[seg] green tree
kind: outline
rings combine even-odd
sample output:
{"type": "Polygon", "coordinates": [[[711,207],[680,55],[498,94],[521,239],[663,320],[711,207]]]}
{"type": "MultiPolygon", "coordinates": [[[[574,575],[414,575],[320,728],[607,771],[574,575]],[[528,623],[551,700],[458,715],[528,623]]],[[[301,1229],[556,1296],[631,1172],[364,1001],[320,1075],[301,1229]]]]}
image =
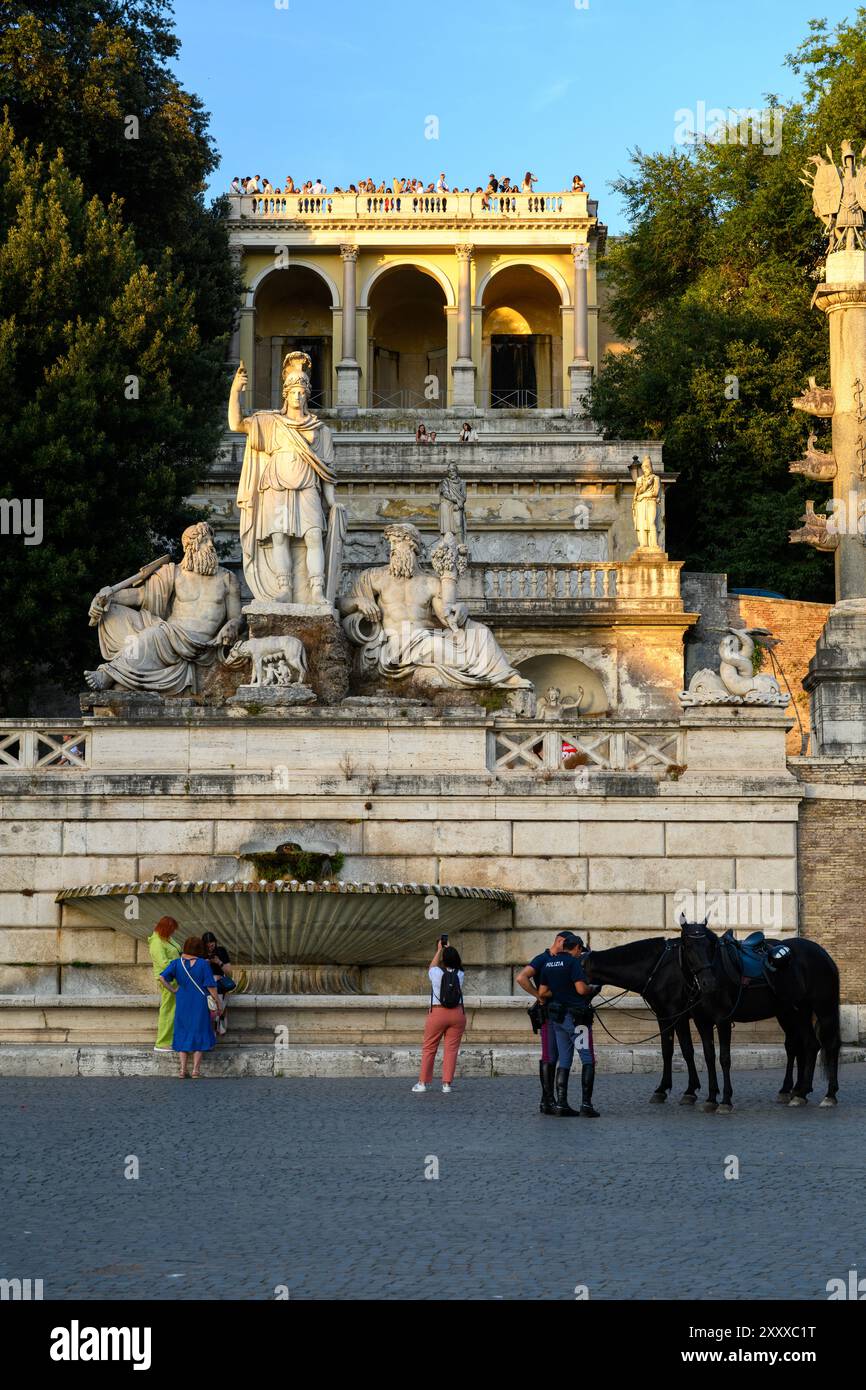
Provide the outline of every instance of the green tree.
{"type": "Polygon", "coordinates": [[[0,672],[0,707],[9,714],[25,711],[34,684],[49,679],[80,689],[82,670],[97,654],[85,617],[90,598],[103,583],[126,576],[165,547],[192,513],[183,501],[212,456],[218,427],[205,427],[195,398],[200,340],[191,293],[165,256],[156,268],[142,262],[132,231],[124,226],[119,203],[90,198],[59,154],[50,160],[19,145],[8,120],[0,126],[0,400],[0,422],[5,458],[0,498],[39,500],[42,510],[42,543],[28,545],[24,535],[4,535],[0,572],[0,609],[6,616],[7,648],[0,672]]]}
{"type": "Polygon", "coordinates": [[[0,669],[0,710],[24,713],[36,681],[58,681],[71,691],[81,688],[81,668],[95,657],[94,636],[83,617],[92,594],[106,579],[131,574],[195,514],[184,501],[213,458],[222,426],[226,398],[225,355],[241,284],[229,252],[226,198],[207,206],[204,185],[218,162],[202,103],[182,88],[169,66],[179,49],[167,0],[0,0],[0,106],[6,113],[0,152],[0,364],[5,388],[0,405],[6,451],[0,497],[43,499],[45,536],[40,546],[24,546],[22,537],[3,536],[0,596],[16,630],[14,669],[0,669]]]}
{"type": "Polygon", "coordinates": [[[709,140],[665,154],[633,153],[631,171],[613,185],[625,198],[631,231],[611,244],[604,266],[615,326],[634,350],[608,359],[594,392],[593,413],[610,435],[665,438],[665,465],[679,475],[667,498],[667,546],[692,569],[727,570],[732,584],[774,588],[793,598],[829,599],[833,597],[832,558],[788,542],[787,533],[803,513],[806,495],[826,501],[822,485],[788,474],[787,464],[800,455],[813,420],[790,407],[809,375],[828,378],[827,322],[809,306],[823,253],[822,230],[799,178],[808,154],[866,136],[866,9],[859,7],[855,18],[830,31],[824,21],[811,21],[808,38],[785,61],[802,79],[801,99],[784,109],[773,96],[766,106],[781,122],[781,147],[775,155],[759,143],[709,140]]]}

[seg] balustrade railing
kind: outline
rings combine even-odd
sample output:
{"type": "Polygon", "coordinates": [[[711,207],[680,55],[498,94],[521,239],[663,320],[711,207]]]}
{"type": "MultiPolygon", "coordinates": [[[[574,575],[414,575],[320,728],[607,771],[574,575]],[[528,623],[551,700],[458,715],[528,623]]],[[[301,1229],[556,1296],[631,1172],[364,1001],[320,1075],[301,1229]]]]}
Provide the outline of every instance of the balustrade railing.
{"type": "Polygon", "coordinates": [[[679,774],[683,769],[683,733],[678,726],[641,727],[639,732],[621,725],[600,725],[594,722],[586,726],[564,725],[554,728],[542,724],[531,728],[526,725],[491,730],[488,735],[488,769],[500,776],[562,772],[572,774],[584,789],[590,788],[592,772],[626,772],[648,774],[661,778],[679,774]]]}
{"type": "Polygon", "coordinates": [[[389,193],[332,193],[320,195],[292,193],[263,193],[230,195],[230,215],[231,219],[346,220],[414,218],[418,219],[473,218],[481,220],[555,218],[582,219],[594,216],[585,193],[559,192],[526,194],[522,193],[495,194],[446,192],[389,193]]]}
{"type": "Polygon", "coordinates": [[[484,567],[483,590],[488,609],[507,608],[517,605],[560,604],[564,606],[580,603],[592,604],[617,598],[617,566],[616,562],[594,562],[590,561],[529,566],[518,563],[506,563],[484,567]]]}
{"type": "Polygon", "coordinates": [[[74,730],[45,727],[28,727],[24,726],[7,731],[0,730],[0,770],[27,771],[31,770],[54,771],[86,770],[89,765],[90,733],[86,730],[74,730]]]}

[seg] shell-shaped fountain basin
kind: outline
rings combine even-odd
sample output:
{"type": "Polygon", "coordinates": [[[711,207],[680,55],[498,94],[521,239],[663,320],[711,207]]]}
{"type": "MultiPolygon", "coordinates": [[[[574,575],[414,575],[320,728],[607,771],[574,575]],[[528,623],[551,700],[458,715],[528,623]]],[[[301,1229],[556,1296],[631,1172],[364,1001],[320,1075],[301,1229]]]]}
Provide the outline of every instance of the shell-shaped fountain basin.
{"type": "Polygon", "coordinates": [[[234,961],[255,965],[378,965],[401,962],[430,947],[441,932],[453,938],[465,930],[502,927],[494,916],[514,905],[513,895],[503,890],[441,885],[338,882],[258,881],[179,881],[92,885],[61,890],[55,900],[72,909],[77,905],[106,925],[144,941],[162,916],[174,917],[179,925],[174,944],[181,946],[185,938],[212,930],[234,961]]]}

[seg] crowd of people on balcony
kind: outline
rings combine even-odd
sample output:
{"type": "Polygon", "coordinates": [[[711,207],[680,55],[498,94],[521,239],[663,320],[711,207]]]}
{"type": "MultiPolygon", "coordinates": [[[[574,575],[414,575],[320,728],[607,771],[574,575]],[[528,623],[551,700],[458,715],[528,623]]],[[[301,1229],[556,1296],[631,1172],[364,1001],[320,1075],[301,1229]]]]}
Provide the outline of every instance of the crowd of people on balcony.
{"type": "MultiPolygon", "coordinates": [[[[395,177],[389,182],[381,181],[377,184],[370,176],[344,188],[336,186],[330,191],[334,194],[379,195],[390,199],[404,195],[422,195],[435,196],[450,193],[471,193],[470,188],[449,187],[445,173],[441,172],[435,182],[425,184],[422,180],[405,177],[395,177]]],[[[236,196],[252,195],[273,196],[295,195],[316,198],[328,195],[329,190],[320,178],[305,181],[298,187],[291,176],[287,176],[282,186],[274,185],[266,176],[256,174],[242,178],[236,176],[231,180],[230,193],[236,196]]],[[[482,207],[489,207],[493,198],[507,198],[519,194],[532,194],[539,179],[528,170],[520,183],[512,182],[510,176],[499,177],[491,172],[485,187],[478,185],[473,192],[482,195],[482,207]]],[[[570,192],[585,192],[585,184],[579,175],[573,175],[570,192]]]]}

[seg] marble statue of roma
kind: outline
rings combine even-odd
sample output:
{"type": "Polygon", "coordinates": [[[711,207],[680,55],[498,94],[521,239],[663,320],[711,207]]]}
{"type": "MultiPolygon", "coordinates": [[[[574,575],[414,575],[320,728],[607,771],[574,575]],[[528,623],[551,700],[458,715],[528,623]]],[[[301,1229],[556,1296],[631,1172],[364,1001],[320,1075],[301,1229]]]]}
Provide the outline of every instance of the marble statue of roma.
{"type": "Polygon", "coordinates": [[[416,673],[431,688],[492,686],[531,691],[535,688],[512,667],[487,626],[470,620],[466,606],[456,601],[456,581],[419,568],[424,545],[418,529],[409,523],[396,523],[384,529],[390,548],[389,565],[362,572],[350,594],[340,599],[343,626],[351,640],[361,647],[364,672],[399,679],[416,673]]]}
{"type": "Polygon", "coordinates": [[[302,577],[293,574],[291,539],[304,538],[309,594],[316,605],[325,602],[324,502],[333,519],[335,510],[334,446],[331,431],[308,411],[311,359],[303,352],[288,353],[283,364],[283,410],[258,410],[244,417],[239,398],[248,385],[244,364],[240,363],[230,390],[228,421],[230,430],[247,433],[247,440],[237,497],[240,514],[240,534],[245,578],[255,599],[265,602],[301,602],[302,577]]]}
{"type": "Polygon", "coordinates": [[[465,507],[467,495],[466,483],[460,478],[457,464],[453,462],[448,465],[446,476],[439,485],[440,502],[439,507],[439,524],[442,535],[453,534],[459,543],[466,544],[466,530],[465,507]]]}
{"type": "Polygon", "coordinates": [[[176,695],[188,689],[196,691],[198,670],[216,660],[218,646],[234,642],[244,627],[239,584],[233,573],[219,566],[212,528],[202,521],[187,528],[182,535],[183,559],[179,565],[170,561],[149,567],[126,583],[129,587],[102,588],[92,601],[89,612],[92,625],[97,625],[103,664],[83,674],[92,690],[120,689],[176,695]]]}
{"type": "Polygon", "coordinates": [[[653,470],[651,459],[647,455],[641,463],[640,472],[636,479],[632,507],[633,520],[640,548],[654,550],[659,550],[657,527],[657,514],[660,491],[660,482],[653,470]]]}

